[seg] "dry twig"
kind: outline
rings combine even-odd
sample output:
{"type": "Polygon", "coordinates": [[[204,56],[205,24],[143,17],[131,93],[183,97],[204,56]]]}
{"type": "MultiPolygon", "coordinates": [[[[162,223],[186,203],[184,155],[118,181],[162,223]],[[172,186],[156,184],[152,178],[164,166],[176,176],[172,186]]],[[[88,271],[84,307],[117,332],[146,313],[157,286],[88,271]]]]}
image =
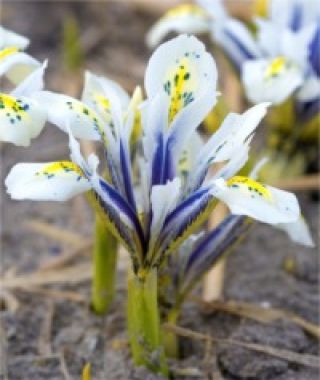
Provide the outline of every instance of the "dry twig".
{"type": "Polygon", "coordinates": [[[283,310],[270,308],[264,308],[253,304],[235,301],[219,301],[207,302],[196,296],[190,296],[189,299],[202,307],[207,312],[221,311],[247,318],[263,323],[270,323],[276,320],[282,319],[287,320],[298,325],[308,333],[319,339],[320,337],[320,327],[291,312],[283,310]]]}
{"type": "Polygon", "coordinates": [[[2,281],[1,286],[5,289],[22,288],[20,289],[29,288],[35,286],[47,285],[51,284],[66,283],[73,284],[82,282],[90,279],[92,274],[91,263],[87,262],[70,267],[63,268],[58,270],[38,270],[34,272],[28,274],[15,276],[16,277],[4,278],[2,281]]]}
{"type": "Polygon", "coordinates": [[[166,330],[174,333],[178,335],[186,337],[192,339],[201,340],[205,341],[210,340],[213,342],[223,345],[231,345],[240,347],[265,354],[288,361],[294,363],[311,367],[316,368],[320,368],[320,364],[317,356],[312,355],[308,354],[301,354],[291,351],[283,349],[280,349],[260,344],[254,343],[247,343],[232,339],[226,339],[218,338],[208,335],[193,331],[193,330],[174,325],[173,324],[165,323],[163,326],[166,330]]]}
{"type": "Polygon", "coordinates": [[[24,222],[24,226],[30,229],[35,232],[39,233],[47,237],[63,243],[68,243],[76,246],[80,246],[88,242],[88,239],[78,234],[52,225],[52,224],[44,222],[40,220],[29,220],[24,222]]]}
{"type": "Polygon", "coordinates": [[[48,308],[42,325],[40,331],[40,333],[38,347],[39,354],[49,355],[52,354],[51,339],[52,328],[52,324],[54,312],[54,304],[51,299],[47,304],[48,308]]]}

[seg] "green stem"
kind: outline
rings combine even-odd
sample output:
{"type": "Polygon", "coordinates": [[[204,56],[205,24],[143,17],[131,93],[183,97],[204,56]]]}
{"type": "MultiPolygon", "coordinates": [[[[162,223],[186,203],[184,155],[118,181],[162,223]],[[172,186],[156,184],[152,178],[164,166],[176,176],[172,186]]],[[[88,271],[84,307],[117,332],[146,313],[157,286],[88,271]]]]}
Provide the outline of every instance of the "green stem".
{"type": "Polygon", "coordinates": [[[96,214],[95,235],[95,241],[93,257],[93,270],[92,293],[92,309],[98,314],[104,314],[107,310],[114,296],[116,271],[117,255],[117,240],[108,230],[103,220],[96,214]]]}
{"type": "MultiPolygon", "coordinates": [[[[177,359],[179,356],[179,349],[178,338],[176,334],[170,331],[164,330],[163,333],[163,338],[165,350],[165,352],[168,357],[177,359]]],[[[176,324],[180,313],[180,309],[176,308],[172,308],[169,312],[167,316],[167,322],[171,324],[176,324]]]]}
{"type": "Polygon", "coordinates": [[[139,277],[129,270],[128,281],[128,331],[132,354],[135,365],[143,365],[155,372],[159,372],[168,377],[168,370],[165,359],[163,346],[161,345],[160,330],[160,323],[158,306],[157,281],[157,269],[153,269],[139,277]]]}

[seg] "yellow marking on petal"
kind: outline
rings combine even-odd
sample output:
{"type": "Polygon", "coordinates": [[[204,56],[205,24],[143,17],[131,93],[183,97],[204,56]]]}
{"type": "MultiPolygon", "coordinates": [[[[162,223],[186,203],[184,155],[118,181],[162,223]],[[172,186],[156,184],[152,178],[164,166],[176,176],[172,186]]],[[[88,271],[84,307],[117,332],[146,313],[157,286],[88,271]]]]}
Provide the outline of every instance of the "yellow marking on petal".
{"type": "Polygon", "coordinates": [[[186,52],[184,57],[179,60],[175,61],[175,66],[170,68],[165,78],[164,89],[170,97],[169,118],[170,124],[174,118],[181,109],[185,107],[194,100],[194,92],[196,85],[196,81],[195,68],[192,64],[190,59],[188,58],[190,53],[186,52]]]}
{"type": "Polygon", "coordinates": [[[250,178],[242,176],[237,176],[230,178],[227,182],[227,186],[231,188],[235,188],[244,189],[254,194],[256,194],[260,196],[269,201],[272,201],[272,195],[269,189],[268,190],[265,186],[258,182],[250,178]]]}
{"type": "Polygon", "coordinates": [[[268,67],[266,68],[265,73],[264,75],[266,79],[269,79],[270,78],[278,75],[286,69],[288,65],[288,62],[286,58],[282,56],[280,56],[272,60],[268,67]]]}
{"type": "Polygon", "coordinates": [[[0,51],[0,61],[3,60],[9,56],[14,54],[18,52],[19,50],[19,48],[15,47],[9,47],[5,48],[1,50],[0,51]]]}
{"type": "Polygon", "coordinates": [[[30,105],[20,99],[18,99],[9,95],[0,93],[0,116],[8,119],[8,120],[11,124],[15,124],[28,117],[28,115],[27,111],[29,110],[30,106],[30,105]]]}
{"type": "Polygon", "coordinates": [[[190,4],[182,4],[168,11],[163,17],[164,18],[175,18],[180,16],[191,15],[195,15],[203,17],[208,17],[208,14],[200,7],[196,5],[190,4]]]}
{"type": "Polygon", "coordinates": [[[98,105],[103,108],[104,111],[109,113],[110,111],[110,102],[107,98],[102,95],[100,95],[96,94],[94,97],[98,105]]]}
{"type": "Polygon", "coordinates": [[[254,0],[253,9],[254,16],[255,15],[261,17],[266,18],[268,14],[268,11],[270,0],[254,0]]]}
{"type": "Polygon", "coordinates": [[[40,171],[35,174],[38,176],[42,175],[48,177],[46,178],[51,178],[56,175],[61,175],[67,174],[71,172],[77,173],[80,177],[84,176],[83,172],[79,166],[70,161],[58,161],[47,165],[40,171]]]}

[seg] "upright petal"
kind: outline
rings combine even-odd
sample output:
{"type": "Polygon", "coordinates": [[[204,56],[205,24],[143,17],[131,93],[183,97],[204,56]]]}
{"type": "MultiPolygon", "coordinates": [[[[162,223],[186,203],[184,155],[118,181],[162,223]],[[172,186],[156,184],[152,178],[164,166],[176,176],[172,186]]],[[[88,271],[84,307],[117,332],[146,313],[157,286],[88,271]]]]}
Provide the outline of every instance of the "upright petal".
{"type": "Polygon", "coordinates": [[[203,9],[196,5],[190,4],[182,4],[166,12],[151,28],[146,37],[147,45],[151,48],[157,46],[166,35],[171,32],[175,32],[179,34],[184,33],[196,34],[205,32],[209,30],[209,25],[210,19],[208,14],[203,9]]]}
{"type": "Polygon", "coordinates": [[[21,200],[26,199],[32,200],[53,201],[65,201],[80,193],[90,190],[91,186],[88,180],[84,175],[81,169],[76,165],[69,161],[60,161],[42,164],[34,163],[25,163],[15,165],[11,170],[5,181],[7,191],[13,199],[21,200]]]}
{"type": "Polygon", "coordinates": [[[221,179],[214,180],[212,186],[214,195],[228,206],[233,214],[238,215],[246,215],[265,223],[272,224],[294,222],[298,220],[300,214],[300,210],[298,202],[294,194],[265,185],[263,185],[247,177],[237,176],[230,178],[227,182],[221,179]]]}
{"type": "Polygon", "coordinates": [[[175,207],[178,200],[181,183],[179,178],[175,178],[174,180],[168,182],[164,185],[158,185],[152,187],[151,195],[152,215],[152,219],[150,231],[150,240],[148,251],[148,256],[147,258],[151,265],[151,260],[154,259],[153,254],[154,245],[158,238],[159,238],[159,234],[163,226],[165,219],[169,213],[175,207]]]}
{"type": "Polygon", "coordinates": [[[42,106],[41,106],[33,99],[22,97],[17,98],[6,94],[0,94],[0,141],[10,142],[16,145],[27,146],[30,144],[31,139],[37,137],[43,128],[46,121],[46,113],[42,106]]]}
{"type": "Polygon", "coordinates": [[[174,120],[179,125],[178,118],[183,118],[184,124],[184,131],[187,135],[195,129],[214,105],[217,76],[217,72],[215,63],[211,55],[205,51],[204,45],[193,36],[182,35],[165,43],[158,47],[151,57],[146,71],[145,80],[145,86],[148,97],[152,99],[160,92],[164,91],[170,100],[168,120],[170,126],[174,120]],[[186,113],[189,108],[188,116],[182,114],[186,113]]]}

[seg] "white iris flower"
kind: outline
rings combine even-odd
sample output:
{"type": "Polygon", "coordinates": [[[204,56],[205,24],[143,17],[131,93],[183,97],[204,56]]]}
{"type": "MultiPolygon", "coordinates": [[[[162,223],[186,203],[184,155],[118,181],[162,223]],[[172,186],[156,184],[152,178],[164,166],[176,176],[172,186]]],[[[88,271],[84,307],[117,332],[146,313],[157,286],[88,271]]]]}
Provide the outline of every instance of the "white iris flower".
{"type": "MultiPolygon", "coordinates": [[[[6,179],[7,190],[13,199],[65,201],[77,194],[85,192],[92,196],[110,228],[131,254],[134,271],[147,270],[162,263],[165,257],[175,250],[202,225],[218,201],[226,202],[233,215],[243,215],[273,225],[284,224],[288,226],[295,225],[301,216],[297,198],[291,193],[258,183],[254,179],[235,175],[247,160],[252,137],[257,126],[266,113],[268,103],[258,104],[242,114],[230,113],[218,131],[204,144],[196,129],[216,102],[216,90],[217,74],[215,62],[202,43],[194,37],[182,35],[157,48],[151,57],[145,75],[145,88],[147,99],[142,103],[136,92],[131,103],[127,94],[115,82],[87,73],[82,101],[62,95],[41,91],[35,98],[43,101],[48,113],[50,121],[69,133],[71,161],[41,163],[21,163],[14,166],[6,179]],[[82,156],[79,144],[73,136],[103,141],[109,177],[105,179],[97,173],[99,159],[93,154],[86,159],[82,156]],[[133,186],[133,167],[129,143],[139,110],[143,131],[140,137],[141,153],[139,157],[139,185],[133,186]],[[224,163],[214,177],[206,180],[209,168],[216,163],[224,163]]],[[[299,242],[307,244],[308,229],[299,242]]],[[[203,244],[204,253],[208,247],[203,244]]]]}
{"type": "Polygon", "coordinates": [[[213,41],[220,45],[240,75],[249,100],[254,103],[269,101],[274,104],[280,104],[294,93],[296,93],[298,101],[303,104],[302,111],[308,106],[308,114],[311,108],[315,113],[319,104],[320,92],[320,8],[317,0],[270,0],[269,5],[269,14],[267,19],[257,18],[255,22],[258,31],[255,36],[244,23],[229,16],[223,5],[221,0],[196,0],[197,5],[182,5],[169,11],[152,27],[147,36],[147,43],[153,48],[169,31],[193,33],[207,32],[211,34],[213,41]]]}

